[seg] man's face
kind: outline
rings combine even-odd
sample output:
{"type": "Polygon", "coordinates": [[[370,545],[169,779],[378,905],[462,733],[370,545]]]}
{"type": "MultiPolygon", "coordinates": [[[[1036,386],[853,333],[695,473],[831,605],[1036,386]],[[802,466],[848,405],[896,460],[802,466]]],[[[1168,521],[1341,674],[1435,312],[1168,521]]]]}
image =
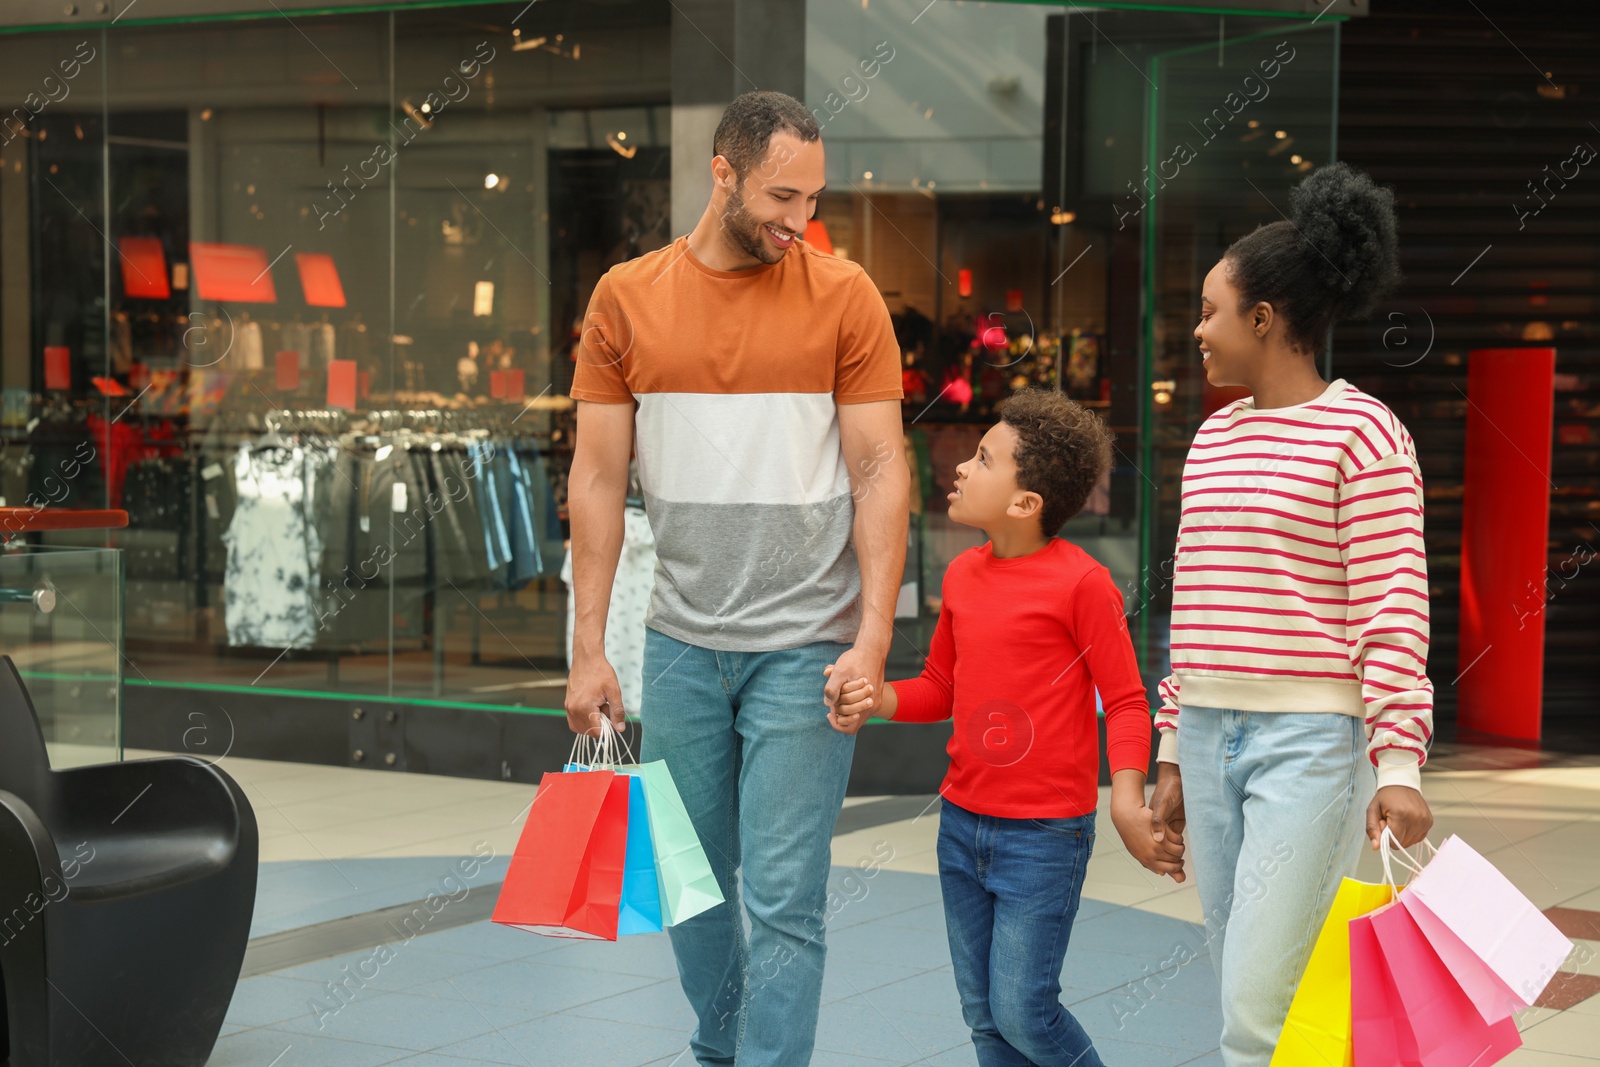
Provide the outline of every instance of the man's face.
{"type": "Polygon", "coordinates": [[[732,169],[721,156],[712,163],[717,181],[731,184],[723,211],[724,231],[734,250],[768,265],[780,261],[796,239],[803,235],[825,183],[824,152],[820,141],[806,142],[784,131],[771,136],[766,156],[745,175],[742,183],[737,183],[732,169]]]}

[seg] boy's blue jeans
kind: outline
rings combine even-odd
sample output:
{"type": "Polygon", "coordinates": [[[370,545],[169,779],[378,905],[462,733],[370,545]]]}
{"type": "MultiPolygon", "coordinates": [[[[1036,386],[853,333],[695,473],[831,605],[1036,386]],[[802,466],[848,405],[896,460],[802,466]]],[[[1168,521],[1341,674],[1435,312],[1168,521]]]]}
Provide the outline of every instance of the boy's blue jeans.
{"type": "Polygon", "coordinates": [[[977,814],[944,800],[937,849],[947,927],[956,983],[980,1067],[1103,1067],[1088,1035],[1060,1002],[1060,976],[1094,839],[1094,813],[1062,819],[1009,819],[977,814]]]}
{"type": "Polygon", "coordinates": [[[644,761],[665,759],[727,902],[669,929],[682,985],[699,1022],[690,1044],[698,1064],[746,1067],[805,1067],[811,1060],[819,1011],[825,954],[824,929],[832,834],[842,806],[856,739],[833,729],[825,717],[823,669],[850,647],[824,641],[777,652],[719,652],[691,645],[647,629],[641,710],[644,761]],[[741,863],[743,906],[752,926],[747,941],[735,875],[741,863]]]}

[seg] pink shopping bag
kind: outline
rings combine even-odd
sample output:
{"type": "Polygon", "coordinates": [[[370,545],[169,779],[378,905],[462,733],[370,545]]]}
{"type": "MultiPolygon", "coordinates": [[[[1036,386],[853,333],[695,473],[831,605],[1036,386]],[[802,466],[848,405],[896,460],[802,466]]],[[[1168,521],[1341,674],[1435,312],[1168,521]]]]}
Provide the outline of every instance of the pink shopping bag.
{"type": "Polygon", "coordinates": [[[1463,989],[1484,1021],[1495,1024],[1535,1002],[1574,946],[1501,872],[1457,836],[1449,837],[1410,884],[1401,901],[1432,948],[1463,989]]]}
{"type": "MultiPolygon", "coordinates": [[[[1408,1027],[1414,1055],[1401,1060],[1412,1067],[1488,1067],[1522,1045],[1515,1021],[1508,1016],[1492,1024],[1484,1020],[1450,969],[1435,951],[1408,908],[1399,902],[1373,912],[1368,919],[1388,974],[1389,987],[1398,991],[1398,1000],[1392,1004],[1397,1023],[1408,1027]]],[[[1481,966],[1474,961],[1470,968],[1475,971],[1481,966]]]]}
{"type": "Polygon", "coordinates": [[[1355,1067],[1404,1067],[1417,1061],[1418,1053],[1415,1040],[1400,1008],[1400,995],[1386,964],[1369,914],[1349,920],[1351,979],[1352,1052],[1355,1067]]]}

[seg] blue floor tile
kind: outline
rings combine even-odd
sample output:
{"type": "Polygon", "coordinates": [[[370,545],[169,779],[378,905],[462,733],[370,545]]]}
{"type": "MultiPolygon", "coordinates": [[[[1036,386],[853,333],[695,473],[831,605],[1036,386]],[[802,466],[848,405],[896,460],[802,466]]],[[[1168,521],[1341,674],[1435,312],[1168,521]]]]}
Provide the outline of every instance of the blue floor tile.
{"type": "Polygon", "coordinates": [[[267,975],[246,979],[238,983],[224,1023],[250,1028],[272,1025],[294,1017],[312,1015],[311,1001],[321,993],[321,987],[315,983],[274,975],[267,975]]]}
{"type": "Polygon", "coordinates": [[[615,942],[583,941],[567,941],[540,955],[540,963],[658,979],[676,979],[679,975],[669,936],[664,933],[624,936],[615,942]]]}
{"type": "MultiPolygon", "coordinates": [[[[384,1045],[415,1051],[424,1051],[492,1031],[496,1022],[458,997],[450,998],[419,996],[408,993],[370,993],[361,995],[334,1013],[320,1017],[307,1015],[280,1023],[278,1029],[348,1041],[384,1045]]],[[[523,1009],[521,1022],[538,1014],[537,1009],[523,1009]]]]}
{"type": "Polygon", "coordinates": [[[397,1056],[405,1055],[404,1051],[391,1047],[351,1042],[268,1029],[253,1029],[220,1039],[206,1067],[339,1067],[374,1067],[392,1062],[397,1056]]]}
{"type": "MultiPolygon", "coordinates": [[[[438,1049],[441,1054],[502,1064],[543,1067],[635,1067],[676,1056],[687,1047],[688,1037],[686,1033],[622,1022],[602,1021],[558,1013],[438,1049]]],[[[692,1057],[685,1055],[683,1063],[692,1064],[692,1057]]]]}
{"type": "Polygon", "coordinates": [[[449,980],[425,984],[411,989],[411,993],[433,995],[449,999],[465,997],[473,1002],[525,1009],[531,1013],[556,1011],[600,1000],[655,983],[660,979],[548,965],[536,959],[509,962],[455,976],[449,980]]]}
{"type": "Polygon", "coordinates": [[[871,992],[827,1005],[821,1009],[817,1038],[817,1049],[887,1060],[898,1063],[910,1063],[957,1046],[970,1039],[970,1032],[958,1015],[954,1017],[895,1012],[876,1005],[871,992]]]}
{"type": "MultiPolygon", "coordinates": [[[[922,969],[855,956],[830,952],[824,972],[823,987],[823,1004],[844,999],[925,973],[922,969]]],[[[943,973],[949,978],[948,968],[933,973],[943,973]]]]}
{"type": "Polygon", "coordinates": [[[962,1020],[959,996],[952,971],[943,969],[924,973],[873,989],[860,991],[864,995],[869,995],[873,1005],[890,1016],[907,1012],[938,1015],[962,1020]]]}
{"type": "Polygon", "coordinates": [[[948,965],[950,961],[948,941],[945,936],[886,924],[881,920],[873,920],[849,928],[828,941],[830,959],[836,956],[852,956],[903,964],[923,971],[948,965]]]}
{"type": "Polygon", "coordinates": [[[633,1023],[688,1033],[694,1028],[697,1020],[677,980],[663,980],[653,985],[642,987],[567,1009],[565,1013],[583,1017],[633,1023]]]}
{"type": "Polygon", "coordinates": [[[322,960],[277,972],[277,976],[301,979],[317,983],[319,987],[344,981],[351,975],[361,978],[369,989],[381,991],[400,991],[468,971],[494,965],[500,961],[467,954],[439,950],[419,939],[411,942],[389,943],[387,960],[373,948],[349,955],[322,960]]]}

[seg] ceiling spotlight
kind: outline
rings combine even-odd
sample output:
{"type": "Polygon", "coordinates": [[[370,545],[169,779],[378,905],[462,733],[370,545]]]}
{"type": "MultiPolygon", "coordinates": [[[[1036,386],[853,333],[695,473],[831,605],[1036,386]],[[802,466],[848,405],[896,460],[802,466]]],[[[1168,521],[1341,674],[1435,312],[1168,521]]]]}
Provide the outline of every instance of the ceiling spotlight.
{"type": "Polygon", "coordinates": [[[486,174],[484,181],[484,187],[487,189],[495,189],[500,183],[500,177],[493,172],[486,174]]]}

